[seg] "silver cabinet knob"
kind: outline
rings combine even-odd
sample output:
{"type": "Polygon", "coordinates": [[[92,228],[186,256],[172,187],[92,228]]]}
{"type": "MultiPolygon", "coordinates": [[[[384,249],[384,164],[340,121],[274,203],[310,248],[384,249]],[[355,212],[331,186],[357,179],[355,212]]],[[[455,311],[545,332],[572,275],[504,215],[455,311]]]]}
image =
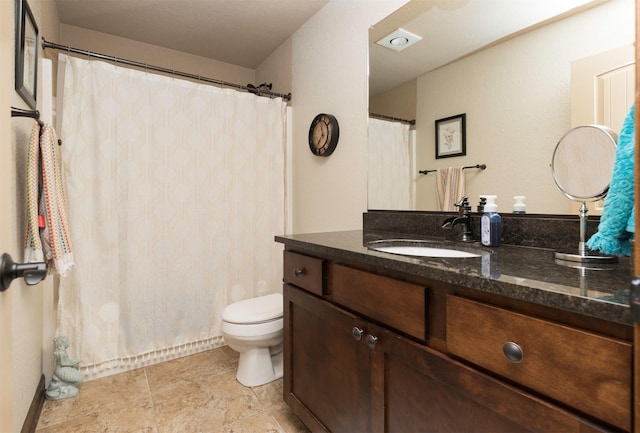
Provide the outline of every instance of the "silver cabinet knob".
{"type": "Polygon", "coordinates": [[[355,325],[352,329],[352,333],[353,337],[356,341],[360,341],[363,334],[364,334],[364,330],[356,326],[355,325]]]}
{"type": "Polygon", "coordinates": [[[506,358],[510,361],[514,363],[518,363],[522,362],[523,358],[523,351],[521,347],[517,344],[513,342],[508,342],[503,344],[503,352],[506,358]]]}
{"type": "Polygon", "coordinates": [[[295,268],[294,271],[294,276],[298,277],[299,276],[305,274],[305,269],[303,268],[295,268]]]}
{"type": "Polygon", "coordinates": [[[375,348],[376,345],[378,341],[378,337],[377,337],[373,335],[369,334],[366,339],[368,347],[371,349],[375,348]]]}

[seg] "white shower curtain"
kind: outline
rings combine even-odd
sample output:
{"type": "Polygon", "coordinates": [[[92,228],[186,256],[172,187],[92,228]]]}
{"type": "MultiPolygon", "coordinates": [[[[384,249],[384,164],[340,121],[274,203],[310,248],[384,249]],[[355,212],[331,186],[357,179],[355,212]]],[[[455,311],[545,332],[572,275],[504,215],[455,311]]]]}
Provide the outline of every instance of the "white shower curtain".
{"type": "Polygon", "coordinates": [[[415,160],[409,125],[400,123],[370,118],[368,132],[368,156],[369,160],[368,169],[368,209],[376,209],[411,210],[415,208],[414,178],[415,180],[415,160]]]}
{"type": "Polygon", "coordinates": [[[80,360],[85,376],[99,376],[169,359],[222,345],[220,312],[229,303],[255,296],[281,291],[282,249],[273,237],[285,231],[284,175],[286,119],[286,102],[120,67],[100,61],[91,61],[60,55],[64,78],[61,136],[71,228],[77,264],[70,276],[60,281],[57,334],[70,336],[71,350],[80,360]]]}

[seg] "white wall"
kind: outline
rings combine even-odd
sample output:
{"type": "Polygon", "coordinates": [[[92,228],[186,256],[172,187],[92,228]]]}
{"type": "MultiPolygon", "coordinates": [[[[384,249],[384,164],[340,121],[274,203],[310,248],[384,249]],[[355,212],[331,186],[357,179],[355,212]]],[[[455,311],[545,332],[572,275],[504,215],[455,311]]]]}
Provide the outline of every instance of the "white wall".
{"type": "Polygon", "coordinates": [[[367,152],[368,92],[368,28],[407,2],[406,0],[332,0],[292,36],[293,149],[293,229],[295,233],[358,229],[362,228],[362,213],[367,211],[367,152]],[[308,129],[312,119],[319,113],[333,114],[338,120],[340,128],[340,138],[335,152],[329,157],[317,157],[310,152],[308,144],[308,129]]]}
{"type": "MultiPolygon", "coordinates": [[[[15,373],[13,355],[13,291],[0,293],[0,348],[0,371],[4,372],[0,377],[0,430],[13,431],[15,406],[13,396],[14,391],[13,378],[15,373]]],[[[15,206],[15,199],[12,192],[15,190],[14,165],[12,161],[13,149],[11,141],[11,120],[7,114],[0,116],[0,151],[2,155],[0,159],[0,184],[6,186],[0,189],[0,202],[3,209],[9,210],[15,206]]],[[[6,1],[0,1],[0,22],[5,23],[0,28],[0,58],[7,59],[13,59],[11,48],[13,25],[8,25],[14,16],[12,2],[6,1]]],[[[4,211],[0,213],[0,245],[1,253],[11,248],[16,253],[14,231],[16,226],[13,212],[4,211]]],[[[0,69],[0,105],[7,108],[12,102],[11,96],[13,87],[12,67],[6,66],[0,69]]],[[[12,62],[7,62],[12,66],[12,62]]]]}
{"type": "MultiPolygon", "coordinates": [[[[556,189],[549,166],[555,145],[570,127],[570,71],[571,61],[631,43],[635,40],[634,0],[612,0],[602,5],[536,30],[419,77],[417,117],[419,167],[432,169],[443,167],[487,163],[486,171],[467,170],[466,191],[474,207],[480,194],[497,194],[500,212],[511,212],[514,195],[527,195],[527,211],[533,213],[570,213],[570,201],[556,189]],[[467,144],[467,157],[434,159],[434,120],[466,112],[467,144]]],[[[435,175],[421,177],[418,182],[418,208],[436,210],[435,175]]]]}
{"type": "Polygon", "coordinates": [[[78,27],[61,24],[59,44],[139,62],[225,81],[244,84],[254,82],[255,70],[174,50],[78,27]]]}
{"type": "MultiPolygon", "coordinates": [[[[0,294],[0,370],[4,372],[0,376],[0,432],[20,431],[42,375],[43,349],[43,292],[52,290],[53,278],[47,278],[44,282],[34,286],[26,286],[22,279],[14,280],[8,290],[0,294]]],[[[29,119],[10,117],[9,107],[29,108],[14,90],[14,54],[15,2],[11,0],[0,0],[0,58],[5,59],[0,70],[0,102],[4,115],[0,117],[0,200],[2,211],[0,215],[0,253],[8,252],[17,263],[23,261],[23,238],[25,226],[25,173],[26,146],[33,121],[29,119]]],[[[29,3],[41,33],[47,37],[57,37],[58,18],[55,3],[42,0],[30,0],[29,3]]]]}
{"type": "Polygon", "coordinates": [[[371,97],[369,101],[369,112],[379,114],[410,120],[415,119],[416,113],[417,89],[417,79],[413,79],[400,85],[393,89],[371,97]]]}
{"type": "Polygon", "coordinates": [[[292,73],[291,67],[292,45],[291,38],[289,38],[284,42],[266,59],[256,68],[255,75],[255,85],[267,82],[273,84],[272,91],[283,94],[287,94],[291,91],[292,73]]]}

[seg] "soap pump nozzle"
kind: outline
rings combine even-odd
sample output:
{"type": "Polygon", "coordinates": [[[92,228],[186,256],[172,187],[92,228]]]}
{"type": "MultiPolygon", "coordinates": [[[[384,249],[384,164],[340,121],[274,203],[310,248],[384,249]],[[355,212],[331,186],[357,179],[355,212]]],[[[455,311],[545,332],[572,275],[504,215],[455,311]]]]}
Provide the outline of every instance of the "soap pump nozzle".
{"type": "Polygon", "coordinates": [[[515,196],[513,197],[515,201],[515,202],[513,206],[513,213],[518,214],[522,214],[526,213],[526,206],[524,202],[524,201],[526,197],[524,196],[515,196]]]}
{"type": "Polygon", "coordinates": [[[497,196],[495,195],[483,195],[485,196],[481,196],[486,199],[486,203],[484,206],[484,212],[487,213],[493,213],[497,212],[498,208],[497,204],[496,203],[497,196]]]}

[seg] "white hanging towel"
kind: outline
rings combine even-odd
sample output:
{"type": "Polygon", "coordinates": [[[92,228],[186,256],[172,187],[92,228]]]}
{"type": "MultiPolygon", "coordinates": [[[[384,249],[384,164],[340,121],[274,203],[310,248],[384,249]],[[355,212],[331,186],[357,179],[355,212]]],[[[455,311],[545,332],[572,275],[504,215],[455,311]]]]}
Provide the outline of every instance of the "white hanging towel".
{"type": "Polygon", "coordinates": [[[437,169],[436,174],[436,183],[438,207],[440,211],[452,211],[456,210],[454,205],[459,199],[465,195],[465,180],[463,166],[458,167],[452,167],[437,169]]]}

